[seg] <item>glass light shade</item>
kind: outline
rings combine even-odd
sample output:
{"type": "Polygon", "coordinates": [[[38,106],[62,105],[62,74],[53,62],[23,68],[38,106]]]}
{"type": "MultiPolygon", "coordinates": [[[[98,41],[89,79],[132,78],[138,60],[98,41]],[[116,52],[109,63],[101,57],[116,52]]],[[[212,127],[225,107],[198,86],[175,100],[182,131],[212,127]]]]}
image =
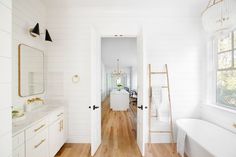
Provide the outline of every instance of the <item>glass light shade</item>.
{"type": "Polygon", "coordinates": [[[212,33],[221,31],[230,30],[234,29],[236,26],[236,0],[211,0],[206,10],[203,12],[202,17],[202,21],[204,29],[208,32],[212,33]]]}

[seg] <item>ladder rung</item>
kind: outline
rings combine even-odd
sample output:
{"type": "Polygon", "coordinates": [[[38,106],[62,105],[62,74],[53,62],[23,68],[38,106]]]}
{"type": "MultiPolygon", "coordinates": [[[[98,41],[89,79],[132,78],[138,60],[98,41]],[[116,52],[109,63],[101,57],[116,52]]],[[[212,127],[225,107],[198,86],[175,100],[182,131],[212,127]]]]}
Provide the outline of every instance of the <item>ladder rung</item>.
{"type": "Polygon", "coordinates": [[[151,133],[173,133],[170,131],[148,131],[151,133]]]}
{"type": "Polygon", "coordinates": [[[168,86],[160,86],[163,88],[168,88],[168,86]]]}
{"type": "Polygon", "coordinates": [[[158,116],[152,116],[150,117],[157,118],[158,118],[158,116]]]}
{"type": "Polygon", "coordinates": [[[151,74],[167,74],[167,72],[151,72],[151,74]]]}

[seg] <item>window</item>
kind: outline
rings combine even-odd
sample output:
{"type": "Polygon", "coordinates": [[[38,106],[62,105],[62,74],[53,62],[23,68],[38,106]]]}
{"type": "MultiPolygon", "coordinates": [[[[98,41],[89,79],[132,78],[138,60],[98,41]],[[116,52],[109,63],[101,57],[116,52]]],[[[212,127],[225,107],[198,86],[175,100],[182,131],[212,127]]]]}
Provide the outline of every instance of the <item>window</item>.
{"type": "Polygon", "coordinates": [[[217,45],[217,89],[216,94],[217,104],[236,109],[236,31],[234,31],[223,37],[218,40],[217,45]]]}

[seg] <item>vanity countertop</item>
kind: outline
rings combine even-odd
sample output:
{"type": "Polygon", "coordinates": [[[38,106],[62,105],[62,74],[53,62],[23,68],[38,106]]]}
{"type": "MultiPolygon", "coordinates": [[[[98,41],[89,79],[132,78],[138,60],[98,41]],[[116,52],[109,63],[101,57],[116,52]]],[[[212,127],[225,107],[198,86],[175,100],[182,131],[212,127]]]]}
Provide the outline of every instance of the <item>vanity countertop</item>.
{"type": "Polygon", "coordinates": [[[30,112],[26,112],[25,115],[26,116],[25,119],[15,122],[12,123],[12,135],[14,136],[21,132],[30,127],[54,111],[55,111],[65,106],[48,105],[44,105],[46,106],[40,107],[40,108],[30,112]]]}

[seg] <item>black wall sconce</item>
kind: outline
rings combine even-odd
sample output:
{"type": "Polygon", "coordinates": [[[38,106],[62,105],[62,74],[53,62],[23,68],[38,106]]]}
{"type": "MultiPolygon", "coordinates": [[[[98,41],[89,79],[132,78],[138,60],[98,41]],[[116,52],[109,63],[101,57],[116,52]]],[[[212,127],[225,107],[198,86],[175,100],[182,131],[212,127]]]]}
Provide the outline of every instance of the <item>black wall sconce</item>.
{"type": "Polygon", "coordinates": [[[46,31],[45,34],[45,41],[49,41],[52,42],[52,40],[49,33],[47,29],[44,31],[46,31]]]}
{"type": "Polygon", "coordinates": [[[38,22],[33,29],[32,27],[29,31],[31,36],[34,37],[40,36],[40,34],[45,34],[45,41],[48,41],[52,42],[51,36],[50,35],[47,29],[45,29],[45,33],[40,33],[39,24],[38,22]]]}
{"type": "Polygon", "coordinates": [[[31,36],[36,37],[40,35],[39,24],[37,23],[34,28],[31,28],[30,31],[31,36]]]}

